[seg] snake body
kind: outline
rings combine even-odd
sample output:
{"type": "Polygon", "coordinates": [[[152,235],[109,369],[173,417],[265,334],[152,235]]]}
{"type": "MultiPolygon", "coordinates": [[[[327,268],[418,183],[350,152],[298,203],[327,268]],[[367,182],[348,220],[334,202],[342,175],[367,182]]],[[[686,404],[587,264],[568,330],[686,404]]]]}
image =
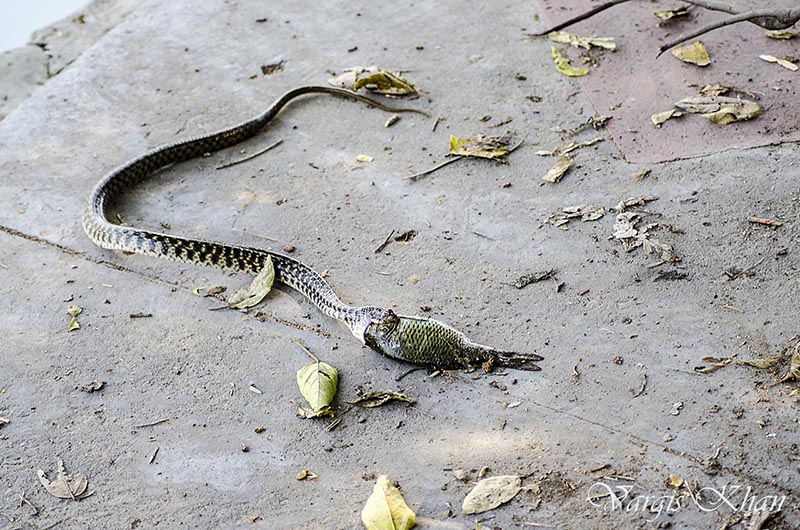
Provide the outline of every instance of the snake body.
{"type": "Polygon", "coordinates": [[[331,87],[305,86],[288,91],[261,114],[249,120],[220,131],[160,146],[123,164],[102,178],[91,192],[83,216],[83,228],[93,242],[103,248],[142,254],[179,262],[215,267],[226,271],[258,274],[270,257],[275,270],[275,280],[300,292],[325,314],[343,322],[357,338],[377,351],[395,359],[443,368],[502,365],[531,370],[539,369],[533,362],[542,358],[537,355],[503,352],[473,343],[457,330],[436,320],[397,315],[391,310],[373,306],[350,306],[341,300],[321,275],[305,264],[281,253],[255,248],[181,237],[112,223],[107,216],[107,208],[120,195],[162,168],[232,146],[256,135],[291,101],[303,95],[325,93],[357,100],[389,112],[419,112],[408,109],[392,109],[356,93],[331,87]]]}

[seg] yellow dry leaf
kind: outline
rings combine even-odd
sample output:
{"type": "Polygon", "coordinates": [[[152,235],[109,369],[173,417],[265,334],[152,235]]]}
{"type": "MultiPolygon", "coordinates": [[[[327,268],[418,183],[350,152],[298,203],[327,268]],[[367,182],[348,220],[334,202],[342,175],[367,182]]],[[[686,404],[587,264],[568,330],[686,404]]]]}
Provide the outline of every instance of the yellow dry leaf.
{"type": "Polygon", "coordinates": [[[769,38],[780,40],[787,40],[792,38],[796,36],[797,34],[793,32],[789,31],[777,30],[773,30],[769,31],[765,31],[765,35],[769,38]]]}
{"type": "Polygon", "coordinates": [[[588,49],[592,47],[597,47],[609,50],[615,50],[616,46],[614,38],[610,37],[581,37],[567,32],[559,31],[548,34],[549,40],[564,44],[568,44],[574,47],[588,49]]]}
{"type": "Polygon", "coordinates": [[[772,368],[777,365],[781,362],[783,358],[783,354],[779,354],[777,355],[765,358],[752,359],[738,360],[736,364],[740,364],[754,367],[760,369],[768,369],[772,368]]]}
{"type": "Polygon", "coordinates": [[[651,117],[651,122],[655,127],[660,128],[662,124],[671,118],[675,118],[679,117],[684,114],[676,109],[670,109],[670,110],[653,114],[651,117]]]}
{"type": "Polygon", "coordinates": [[[711,63],[710,56],[701,41],[695,41],[695,42],[678,46],[672,50],[672,54],[679,59],[685,62],[699,66],[706,66],[711,63]]]}
{"type": "Polygon", "coordinates": [[[67,313],[72,317],[70,322],[68,326],[68,332],[80,329],[80,325],[77,320],[77,317],[81,314],[83,310],[79,306],[75,305],[69,305],[67,309],[67,313]]]}
{"type": "Polygon", "coordinates": [[[666,21],[676,17],[685,16],[689,16],[689,9],[685,6],[676,9],[655,11],[653,15],[662,20],[666,21]]]}
{"type": "Polygon", "coordinates": [[[358,162],[365,163],[369,163],[374,161],[374,157],[367,155],[363,154],[359,154],[356,158],[357,163],[358,162]]]}
{"type": "Polygon", "coordinates": [[[386,475],[381,475],[374,486],[373,490],[364,507],[361,514],[362,522],[368,530],[409,530],[415,526],[416,515],[407,505],[400,492],[392,483],[386,475]]]}
{"type": "Polygon", "coordinates": [[[555,47],[551,45],[551,57],[555,64],[558,72],[569,77],[581,77],[586,75],[590,72],[587,68],[571,67],[569,58],[565,56],[555,47]]]}
{"type": "Polygon", "coordinates": [[[357,91],[363,88],[382,94],[399,96],[406,95],[419,95],[420,93],[416,86],[400,76],[389,71],[378,69],[377,71],[364,77],[359,77],[355,82],[353,86],[353,90],[357,91]]]}
{"type": "Polygon", "coordinates": [[[265,296],[269,293],[274,282],[275,274],[274,266],[271,257],[267,256],[261,271],[257,273],[251,284],[248,288],[238,290],[231,298],[228,303],[229,307],[240,309],[245,309],[254,306],[263,300],[265,296]]]}
{"type": "Polygon", "coordinates": [[[765,61],[779,64],[779,65],[792,71],[797,71],[800,67],[796,64],[788,59],[780,58],[770,55],[759,55],[759,58],[765,61]]]}
{"type": "Polygon", "coordinates": [[[510,152],[508,148],[509,140],[508,136],[495,136],[473,135],[466,138],[462,138],[452,135],[450,137],[450,154],[491,159],[495,160],[500,159],[510,152]]]}
{"type": "Polygon", "coordinates": [[[718,124],[725,125],[733,122],[755,118],[763,112],[763,108],[757,103],[753,101],[723,96],[691,96],[674,103],[676,107],[691,113],[698,113],[702,116],[718,124]]]}
{"type": "Polygon", "coordinates": [[[553,167],[543,176],[543,180],[552,183],[558,183],[571,166],[573,161],[569,156],[561,156],[555,163],[553,167]]]}
{"type": "Polygon", "coordinates": [[[683,478],[675,475],[670,474],[669,478],[669,482],[670,486],[676,489],[681,487],[684,483],[685,482],[683,478]]]}

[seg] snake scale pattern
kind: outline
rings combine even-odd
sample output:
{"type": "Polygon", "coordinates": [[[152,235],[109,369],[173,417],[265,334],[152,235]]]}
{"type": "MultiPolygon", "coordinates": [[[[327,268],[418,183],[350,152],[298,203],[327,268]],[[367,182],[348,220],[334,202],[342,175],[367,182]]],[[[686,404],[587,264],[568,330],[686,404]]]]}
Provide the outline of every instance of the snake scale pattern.
{"type": "Polygon", "coordinates": [[[249,120],[220,131],[163,145],[125,163],[102,178],[91,192],[83,216],[83,227],[90,239],[100,247],[147,255],[169,260],[213,267],[232,272],[258,274],[268,258],[272,259],[276,280],[301,293],[325,314],[343,322],[360,341],[377,351],[392,358],[412,363],[446,369],[481,366],[487,371],[496,366],[533,370],[540,369],[534,362],[542,359],[539,355],[502,351],[474,343],[458,330],[434,319],[394,314],[393,310],[372,306],[350,306],[341,300],[322,276],[304,263],[280,253],[260,249],[187,238],[112,223],[107,216],[107,210],[114,200],[162,168],[235,145],[256,135],[291,101],[306,94],[330,94],[363,102],[388,112],[419,112],[409,109],[393,109],[348,90],[318,86],[303,86],[289,91],[279,98],[263,113],[249,120]]]}

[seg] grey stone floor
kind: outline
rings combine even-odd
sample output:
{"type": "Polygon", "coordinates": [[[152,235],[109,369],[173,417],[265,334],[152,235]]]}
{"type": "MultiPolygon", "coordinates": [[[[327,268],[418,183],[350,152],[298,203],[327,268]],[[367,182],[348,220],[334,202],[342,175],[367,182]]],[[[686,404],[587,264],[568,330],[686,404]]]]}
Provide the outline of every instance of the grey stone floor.
{"type": "Polygon", "coordinates": [[[574,128],[596,112],[575,83],[554,72],[547,44],[523,36],[536,28],[537,3],[145,1],[0,122],[0,284],[6,301],[0,314],[0,524],[2,528],[356,528],[375,475],[386,474],[399,483],[422,528],[750,528],[742,495],[786,497],[779,516],[763,528],[800,527],[797,383],[767,387],[787,366],[771,373],[733,364],[707,375],[694,372],[704,356],[750,358],[777,354],[797,334],[799,201],[795,143],[659,164],[629,165],[610,139],[576,153],[576,167],[556,186],[540,178],[554,162],[535,153],[568,142],[559,131],[574,128]],[[225,284],[231,291],[250,280],[213,271],[99,250],[81,232],[83,200],[102,174],[153,146],[229,125],[259,112],[283,91],[303,84],[324,84],[329,72],[364,63],[402,70],[432,97],[405,103],[445,118],[433,132],[431,118],[408,116],[384,129],[386,114],[346,100],[310,96],[286,109],[266,132],[237,148],[170,168],[135,191],[118,208],[125,222],[175,233],[274,248],[294,244],[296,256],[321,271],[347,302],[381,305],[411,314],[430,306],[430,314],[496,346],[541,352],[543,371],[482,375],[412,373],[397,383],[395,377],[409,368],[364,349],[337,323],[294,293],[279,289],[270,295],[260,312],[208,311],[219,304],[213,299],[194,296],[193,288],[225,284]],[[351,411],[328,433],[325,423],[295,417],[296,372],[308,358],[291,340],[298,340],[340,370],[339,404],[355,397],[357,389],[393,388],[418,398],[416,407],[351,411]],[[668,229],[656,231],[684,260],[678,266],[651,267],[658,259],[612,241],[614,214],[591,223],[572,223],[566,232],[545,222],[560,207],[591,203],[611,208],[626,196],[658,195],[646,208],[668,229]],[[502,132],[506,127],[527,141],[505,164],[463,160],[415,183],[401,178],[445,159],[449,135],[502,132]],[[528,485],[540,486],[481,516],[460,516],[460,503],[471,486],[452,474],[488,466],[490,474],[524,474],[528,485]],[[93,496],[79,502],[50,497],[36,479],[37,468],[52,474],[62,458],[69,472],[87,474],[93,496]],[[630,501],[635,496],[672,496],[670,474],[686,479],[696,499],[702,487],[728,492],[733,508],[706,489],[697,501],[658,515],[630,501]],[[552,281],[517,289],[509,285],[519,274],[553,267],[564,286],[558,293],[552,281]],[[607,485],[633,487],[622,509],[609,510],[609,498],[586,500],[607,485]],[[215,168],[282,138],[282,145],[252,162],[217,171],[215,168]],[[418,230],[418,237],[372,252],[391,230],[418,230]],[[67,332],[67,304],[81,305],[80,330],[67,332]],[[760,262],[752,276],[729,281],[723,273],[760,262]],[[776,231],[747,222],[751,214],[785,223],[776,231]],[[260,66],[285,60],[283,71],[263,76],[260,66]],[[666,270],[689,275],[683,280],[653,281],[666,270]],[[101,392],[79,389],[92,380],[106,381],[101,392]],[[299,483],[296,473],[307,468],[319,477],[299,483]],[[653,171],[643,182],[633,176],[646,167],[653,171]],[[356,162],[359,153],[375,156],[371,164],[356,162]]]}

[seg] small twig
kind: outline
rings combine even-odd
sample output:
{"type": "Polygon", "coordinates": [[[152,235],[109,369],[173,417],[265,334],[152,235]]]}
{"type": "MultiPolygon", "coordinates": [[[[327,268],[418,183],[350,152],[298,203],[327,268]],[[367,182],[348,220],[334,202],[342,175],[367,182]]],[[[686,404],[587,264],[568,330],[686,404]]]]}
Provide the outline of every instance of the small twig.
{"type": "Polygon", "coordinates": [[[772,219],[753,217],[755,216],[751,216],[747,218],[750,223],[759,224],[775,228],[782,226],[784,224],[780,221],[772,220],[772,219]]]}
{"type": "Polygon", "coordinates": [[[152,464],[154,461],[159,451],[159,447],[156,447],[150,458],[148,462],[148,465],[152,464]]]}
{"type": "MultiPolygon", "coordinates": [[[[669,49],[686,41],[700,36],[713,30],[740,22],[747,21],[751,22],[762,27],[770,26],[771,29],[786,29],[784,28],[771,28],[772,24],[766,20],[775,20],[778,14],[776,9],[760,9],[736,14],[730,17],[724,18],[700,27],[696,30],[684,35],[680,36],[676,39],[667,43],[660,47],[658,57],[669,49]]],[[[689,2],[704,7],[701,2],[689,2]]],[[[797,17],[800,18],[800,12],[797,17]]]]}
{"type": "Polygon", "coordinates": [[[26,505],[30,506],[33,511],[32,515],[36,515],[40,512],[39,511],[26,497],[25,499],[25,493],[23,490],[22,494],[17,494],[20,499],[20,508],[24,502],[26,505]]]}
{"type": "Polygon", "coordinates": [[[430,174],[447,165],[459,160],[466,158],[466,156],[462,155],[458,155],[443,162],[437,165],[430,169],[417,173],[404,177],[404,179],[409,180],[416,180],[420,177],[430,174]]]}
{"type": "Polygon", "coordinates": [[[476,231],[472,231],[472,233],[480,237],[493,241],[495,241],[495,239],[489,236],[482,233],[476,231]]]}
{"type": "Polygon", "coordinates": [[[169,418],[165,418],[156,421],[142,424],[133,426],[136,428],[141,428],[155,426],[170,421],[170,419],[169,418]]]}
{"type": "Polygon", "coordinates": [[[435,132],[438,125],[443,119],[443,117],[441,116],[437,116],[434,121],[434,123],[432,127],[432,132],[435,132]]]}
{"type": "Polygon", "coordinates": [[[645,390],[647,383],[647,375],[645,372],[643,375],[643,379],[640,387],[638,391],[636,391],[633,395],[634,398],[641,396],[645,390]]]}
{"type": "Polygon", "coordinates": [[[610,463],[606,463],[594,468],[593,468],[589,470],[589,473],[595,473],[612,467],[610,463]]]}
{"type": "Polygon", "coordinates": [[[376,254],[381,252],[391,241],[392,236],[394,235],[395,231],[396,230],[392,229],[385,239],[374,251],[376,254]]]}
{"type": "Polygon", "coordinates": [[[319,363],[320,361],[318,357],[316,356],[308,349],[301,343],[296,339],[291,339],[291,343],[292,342],[298,346],[315,362],[319,363]]]}
{"type": "Polygon", "coordinates": [[[627,0],[612,0],[608,2],[595,7],[588,11],[579,15],[539,33],[528,35],[532,37],[537,37],[546,35],[552,32],[558,31],[576,23],[587,19],[605,10],[614,6],[629,1],[627,0]]]}
{"type": "Polygon", "coordinates": [[[410,369],[396,376],[395,376],[394,380],[398,382],[410,374],[416,371],[422,369],[419,367],[414,367],[410,369]]]}
{"type": "Polygon", "coordinates": [[[267,147],[251,155],[236,161],[220,166],[216,168],[218,170],[225,169],[242,163],[253,159],[267,152],[281,144],[284,140],[280,139],[279,140],[267,147]]]}
{"type": "Polygon", "coordinates": [[[412,404],[409,404],[406,408],[406,410],[411,409],[415,411],[432,419],[435,419],[435,416],[419,408],[412,404]]]}

